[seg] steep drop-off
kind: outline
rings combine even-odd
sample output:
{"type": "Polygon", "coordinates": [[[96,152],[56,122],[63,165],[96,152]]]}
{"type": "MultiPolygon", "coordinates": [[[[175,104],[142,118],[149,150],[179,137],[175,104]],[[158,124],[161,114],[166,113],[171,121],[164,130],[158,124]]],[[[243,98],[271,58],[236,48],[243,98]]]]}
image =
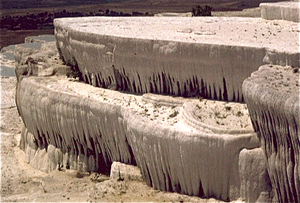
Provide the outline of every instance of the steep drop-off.
{"type": "Polygon", "coordinates": [[[248,18],[174,18],[170,17],[154,18],[94,18],[73,18],[56,19],[54,23],[57,46],[64,61],[79,70],[84,81],[95,86],[141,94],[146,93],[155,93],[187,97],[195,95],[213,99],[228,101],[243,101],[242,88],[242,82],[255,70],[264,63],[269,63],[285,65],[297,65],[299,61],[297,23],[277,21],[272,23],[262,19],[248,18]]]}
{"type": "Polygon", "coordinates": [[[266,155],[268,162],[268,170],[273,187],[276,191],[279,202],[300,202],[300,135],[299,128],[300,118],[299,109],[300,105],[299,100],[299,68],[284,67],[267,65],[261,67],[248,78],[243,82],[243,91],[253,125],[254,128],[260,138],[262,147],[266,155]]]}
{"type": "MultiPolygon", "coordinates": [[[[239,152],[245,148],[250,149],[258,147],[258,140],[255,133],[230,133],[225,130],[221,133],[213,133],[209,126],[202,131],[189,126],[182,122],[181,115],[184,108],[175,107],[179,114],[172,118],[167,118],[175,121],[171,126],[164,116],[159,116],[154,119],[149,116],[150,109],[146,110],[147,105],[141,96],[131,95],[95,87],[63,78],[54,76],[55,77],[35,77],[23,78],[18,82],[16,102],[18,109],[26,127],[22,134],[22,148],[28,151],[28,162],[33,159],[37,160],[47,160],[47,166],[40,161],[35,165],[47,171],[49,166],[52,170],[58,167],[66,167],[88,171],[96,171],[107,166],[114,161],[125,163],[136,164],[141,170],[143,177],[147,183],[157,189],[177,192],[204,197],[213,197],[225,200],[233,200],[239,198],[241,185],[245,185],[239,174],[245,174],[239,162],[239,152]]],[[[269,189],[262,187],[251,194],[257,198],[269,189]]],[[[160,115],[169,109],[170,113],[175,108],[171,106],[161,109],[160,115]]],[[[162,108],[152,104],[152,108],[162,108]]],[[[164,102],[168,103],[168,96],[164,102]]]]}

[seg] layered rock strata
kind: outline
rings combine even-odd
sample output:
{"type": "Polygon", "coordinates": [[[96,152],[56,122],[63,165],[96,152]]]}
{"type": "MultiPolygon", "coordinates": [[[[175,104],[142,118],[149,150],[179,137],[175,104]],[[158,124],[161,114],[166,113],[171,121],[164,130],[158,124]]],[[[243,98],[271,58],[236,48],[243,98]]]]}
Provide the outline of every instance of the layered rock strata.
{"type": "Polygon", "coordinates": [[[95,86],[136,93],[155,93],[180,96],[192,96],[197,95],[202,97],[228,101],[243,101],[242,88],[242,82],[254,71],[260,66],[265,63],[296,66],[299,62],[299,48],[298,35],[299,28],[298,23],[277,21],[267,21],[262,19],[248,18],[176,18],[168,17],[154,18],[148,17],[138,18],[73,18],[55,19],[55,34],[57,42],[57,46],[64,61],[79,71],[81,76],[84,81],[95,86]]]}
{"type": "Polygon", "coordinates": [[[252,73],[250,77],[243,82],[243,91],[253,125],[253,126],[259,137],[264,151],[268,161],[268,170],[271,180],[273,188],[275,189],[280,202],[300,202],[300,154],[299,109],[300,105],[299,100],[299,68],[266,65],[259,68],[257,72],[252,73]]]}
{"type": "MultiPolygon", "coordinates": [[[[108,167],[113,161],[119,161],[123,163],[136,164],[141,170],[142,175],[148,184],[157,189],[177,192],[204,197],[213,197],[225,200],[233,200],[239,198],[241,194],[241,187],[252,181],[244,178],[245,174],[255,174],[256,170],[250,172],[243,169],[250,164],[239,160],[246,159],[238,157],[248,157],[247,153],[240,155],[241,150],[252,149],[259,146],[258,139],[252,129],[245,132],[230,132],[225,128],[219,132],[214,132],[215,127],[207,125],[200,130],[195,128],[184,121],[187,116],[183,117],[184,112],[189,110],[185,103],[181,106],[160,106],[154,101],[168,103],[169,97],[159,96],[156,100],[153,94],[150,102],[146,102],[148,97],[126,94],[115,91],[94,87],[68,79],[54,76],[55,77],[35,77],[23,78],[19,81],[17,89],[17,106],[26,127],[22,134],[21,146],[27,153],[27,161],[38,160],[34,166],[48,171],[59,167],[71,168],[86,171],[96,171],[104,167],[108,167]]],[[[251,197],[257,199],[263,194],[270,192],[268,187],[262,187],[251,193],[251,197]]],[[[194,104],[205,107],[204,102],[196,100],[194,104]]],[[[169,102],[174,105],[174,98],[169,102]]],[[[246,198],[248,194],[241,195],[246,198]]]]}

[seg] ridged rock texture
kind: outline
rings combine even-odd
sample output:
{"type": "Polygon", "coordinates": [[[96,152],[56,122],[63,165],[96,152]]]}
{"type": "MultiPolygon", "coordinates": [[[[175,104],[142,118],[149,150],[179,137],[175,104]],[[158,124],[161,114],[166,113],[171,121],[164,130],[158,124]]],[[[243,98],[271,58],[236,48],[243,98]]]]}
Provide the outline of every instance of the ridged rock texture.
{"type": "Polygon", "coordinates": [[[243,91],[253,125],[253,126],[259,137],[264,151],[268,161],[268,170],[273,187],[276,191],[279,202],[300,202],[300,156],[299,107],[299,68],[284,67],[268,65],[260,67],[258,71],[253,73],[250,78],[246,79],[243,84],[243,91]]]}
{"type": "MultiPolygon", "coordinates": [[[[30,77],[21,79],[18,84],[16,101],[18,109],[26,127],[22,134],[21,147],[28,153],[27,160],[30,164],[32,159],[39,160],[34,166],[47,171],[60,167],[72,168],[87,171],[97,171],[108,166],[114,161],[131,164],[136,164],[141,170],[142,175],[147,183],[157,189],[177,192],[204,197],[213,197],[227,201],[237,199],[241,196],[248,199],[251,193],[251,198],[256,199],[269,192],[269,187],[260,187],[248,194],[241,193],[241,186],[251,183],[256,184],[243,176],[255,176],[256,170],[250,171],[245,170],[249,164],[239,160],[247,159],[248,154],[239,155],[241,150],[253,149],[259,146],[258,139],[253,130],[248,132],[233,132],[224,130],[219,133],[214,133],[215,128],[203,127],[202,132],[184,123],[181,114],[188,107],[174,107],[170,104],[169,110],[178,109],[177,121],[172,125],[162,120],[153,120],[149,117],[144,108],[137,106],[147,99],[140,96],[130,95],[110,90],[106,90],[81,83],[75,82],[62,77],[30,77]]],[[[168,97],[164,100],[159,97],[158,102],[168,103],[168,97]]],[[[170,103],[174,104],[174,99],[171,99],[170,103]]],[[[152,97],[151,102],[156,99],[152,97]]],[[[165,109],[165,107],[155,107],[165,109]]]]}
{"type": "Polygon", "coordinates": [[[91,17],[89,18],[73,18],[55,19],[54,23],[57,46],[64,61],[79,71],[84,81],[95,86],[136,93],[155,93],[179,96],[196,96],[226,101],[243,101],[242,88],[242,82],[255,70],[264,63],[269,63],[296,66],[299,62],[299,54],[297,50],[299,46],[297,32],[291,31],[290,27],[297,29],[297,24],[292,22],[281,22],[271,23],[263,19],[247,18],[194,18],[180,17],[176,18],[168,17],[154,18],[150,17],[136,18],[105,18],[91,17]]]}

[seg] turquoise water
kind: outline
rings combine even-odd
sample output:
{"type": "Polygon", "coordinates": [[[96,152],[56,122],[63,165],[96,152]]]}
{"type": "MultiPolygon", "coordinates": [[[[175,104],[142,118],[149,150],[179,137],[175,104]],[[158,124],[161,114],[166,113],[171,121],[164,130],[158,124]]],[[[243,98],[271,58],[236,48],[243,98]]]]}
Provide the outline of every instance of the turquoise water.
{"type": "Polygon", "coordinates": [[[0,69],[0,75],[6,77],[15,77],[15,68],[8,67],[6,66],[2,66],[1,64],[0,69]]]}

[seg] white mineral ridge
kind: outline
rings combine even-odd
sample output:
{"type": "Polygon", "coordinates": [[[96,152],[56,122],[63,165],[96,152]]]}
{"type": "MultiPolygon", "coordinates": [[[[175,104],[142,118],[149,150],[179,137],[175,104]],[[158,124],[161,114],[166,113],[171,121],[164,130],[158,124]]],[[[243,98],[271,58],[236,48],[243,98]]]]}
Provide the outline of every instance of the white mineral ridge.
{"type": "Polygon", "coordinates": [[[147,17],[122,18],[98,17],[87,17],[83,18],[70,18],[56,19],[54,23],[58,49],[67,63],[78,67],[85,81],[95,86],[105,87],[137,93],[159,93],[180,96],[199,95],[213,99],[235,101],[243,101],[242,90],[242,82],[254,71],[260,66],[265,63],[297,66],[299,62],[299,25],[293,22],[285,21],[269,21],[257,18],[240,18],[212,17],[200,18],[178,17],[163,17],[159,18],[147,17]]]}
{"type": "Polygon", "coordinates": [[[265,153],[268,163],[268,172],[273,186],[276,191],[279,202],[300,202],[300,135],[299,131],[300,115],[299,90],[299,73],[294,69],[290,67],[271,66],[266,65],[261,67],[248,78],[243,82],[243,91],[253,125],[261,141],[261,145],[265,153]]]}
{"type": "Polygon", "coordinates": [[[261,12],[261,16],[263,19],[272,20],[276,19],[283,20],[298,22],[299,24],[300,18],[300,2],[298,1],[288,1],[286,2],[266,3],[262,3],[260,4],[261,12]]]}
{"type": "MultiPolygon", "coordinates": [[[[135,162],[140,169],[143,177],[147,183],[157,189],[177,192],[204,197],[214,197],[224,200],[234,200],[240,198],[240,185],[245,185],[240,178],[241,171],[239,165],[239,152],[243,149],[251,149],[259,147],[257,136],[253,131],[249,132],[231,133],[224,130],[220,133],[215,133],[210,130],[200,131],[184,123],[180,112],[185,110],[176,106],[180,114],[176,116],[175,124],[171,125],[164,118],[155,120],[145,112],[152,111],[150,108],[146,111],[144,106],[149,106],[142,100],[142,96],[130,95],[110,90],[106,90],[81,83],[70,81],[61,77],[31,77],[21,79],[18,84],[16,101],[18,109],[26,127],[33,137],[27,133],[22,133],[21,147],[28,152],[28,162],[35,159],[37,168],[41,167],[45,171],[49,168],[53,169],[60,165],[68,166],[72,169],[79,169],[85,171],[95,171],[115,161],[131,164],[135,162]],[[47,162],[41,162],[47,158],[47,162]],[[44,154],[46,150],[49,155],[44,154]]],[[[256,199],[266,188],[260,188],[250,193],[256,199]]],[[[169,114],[165,107],[156,107],[165,112],[160,114],[169,114]]],[[[250,195],[241,195],[246,198],[250,195]]],[[[175,107],[169,106],[171,110],[175,107]]],[[[161,97],[158,101],[162,101],[161,97]]]]}

